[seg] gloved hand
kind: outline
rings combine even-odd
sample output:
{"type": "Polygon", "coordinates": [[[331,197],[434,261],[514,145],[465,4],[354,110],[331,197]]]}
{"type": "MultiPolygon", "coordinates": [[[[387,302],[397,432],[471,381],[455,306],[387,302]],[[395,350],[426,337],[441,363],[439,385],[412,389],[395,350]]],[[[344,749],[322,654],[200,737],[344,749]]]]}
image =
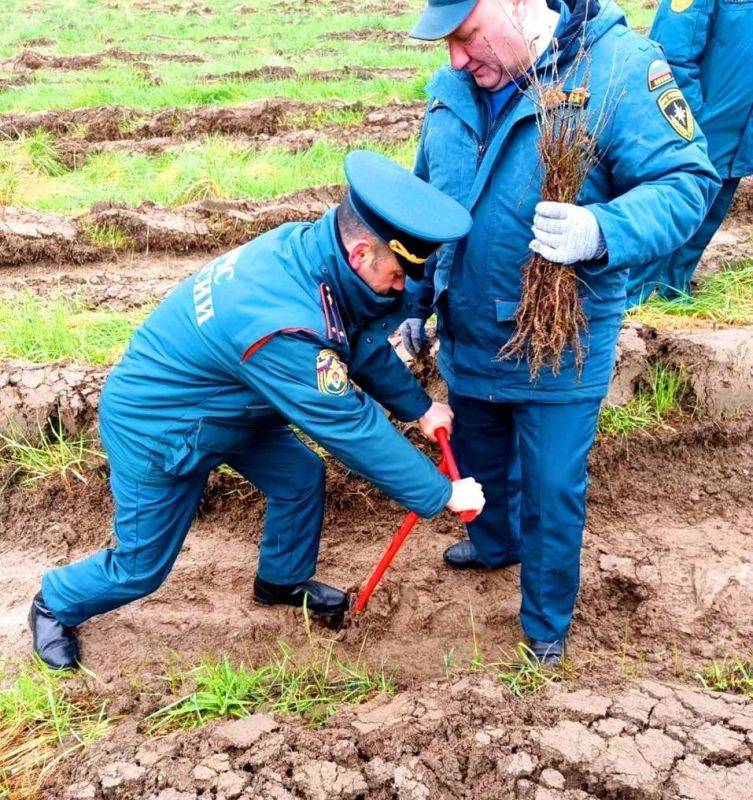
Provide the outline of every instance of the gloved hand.
{"type": "Polygon", "coordinates": [[[418,318],[408,318],[398,327],[398,331],[401,337],[404,347],[413,358],[417,358],[420,354],[426,343],[425,330],[425,320],[418,318]]]}
{"type": "Polygon", "coordinates": [[[446,507],[454,513],[459,513],[465,511],[474,511],[480,514],[483,509],[485,504],[485,500],[482,487],[474,478],[469,477],[458,480],[452,482],[452,495],[446,507]]]}
{"type": "Polygon", "coordinates": [[[536,207],[536,212],[532,228],[535,238],[530,244],[530,249],[552,262],[568,265],[583,261],[589,261],[603,256],[606,251],[606,245],[597,220],[593,213],[587,208],[566,203],[546,202],[539,202],[536,207]]]}
{"type": "Polygon", "coordinates": [[[446,428],[449,436],[451,434],[454,415],[449,405],[435,401],[418,421],[418,423],[424,435],[433,442],[436,442],[435,430],[440,427],[446,428]]]}

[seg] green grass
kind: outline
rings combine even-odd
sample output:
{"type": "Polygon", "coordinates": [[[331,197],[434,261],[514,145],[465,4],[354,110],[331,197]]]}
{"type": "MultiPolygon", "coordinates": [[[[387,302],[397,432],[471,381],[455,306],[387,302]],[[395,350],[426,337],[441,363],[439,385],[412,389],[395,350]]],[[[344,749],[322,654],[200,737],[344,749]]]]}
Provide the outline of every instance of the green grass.
{"type": "Polygon", "coordinates": [[[493,669],[496,674],[497,679],[501,681],[511,693],[518,697],[541,691],[553,683],[563,680],[566,668],[564,663],[554,668],[542,665],[530,649],[524,643],[520,643],[516,646],[514,656],[486,665],[488,669],[493,669]]]}
{"type": "Polygon", "coordinates": [[[86,466],[96,459],[104,458],[104,453],[94,448],[94,442],[83,436],[67,436],[59,422],[50,432],[40,429],[39,434],[33,441],[21,433],[14,434],[0,433],[0,466],[5,465],[10,467],[9,473],[1,489],[16,481],[27,488],[51,477],[60,477],[68,486],[74,481],[88,483],[85,474],[86,466]]]}
{"type": "Polygon", "coordinates": [[[718,691],[742,694],[753,699],[753,662],[750,658],[744,659],[738,656],[730,656],[719,662],[715,661],[701,673],[697,677],[706,688],[718,691]]]}
{"type": "Polygon", "coordinates": [[[423,2],[415,0],[415,12],[393,17],[374,12],[345,14],[334,5],[320,2],[297,13],[282,13],[269,2],[253,0],[254,14],[236,14],[237,0],[206,0],[215,13],[210,18],[173,11],[166,2],[164,12],[128,8],[111,9],[88,0],[54,0],[35,13],[32,25],[20,0],[13,0],[4,7],[9,23],[0,34],[0,55],[9,58],[20,51],[23,39],[45,37],[57,39],[54,45],[37,50],[56,55],[96,53],[113,46],[146,54],[151,74],[160,80],[158,85],[151,84],[137,67],[110,59],[100,69],[38,72],[33,83],[0,93],[0,111],[27,111],[120,104],[142,109],[216,103],[233,104],[273,95],[315,101],[336,98],[378,103],[419,97],[427,76],[446,59],[443,47],[396,49],[375,37],[381,31],[396,31],[406,34],[423,2]],[[205,80],[231,72],[241,72],[263,66],[294,66],[300,73],[320,69],[335,69],[351,65],[379,68],[404,67],[416,69],[418,81],[257,81],[205,80]],[[190,53],[204,58],[204,63],[180,63],[149,59],[148,52],[190,53]],[[373,40],[326,39],[327,34],[355,30],[374,32],[373,40]],[[242,40],[211,40],[220,36],[247,37],[242,40]]]}
{"type": "Polygon", "coordinates": [[[80,169],[56,177],[39,175],[18,152],[21,146],[14,142],[0,145],[0,197],[3,202],[48,211],[64,213],[86,212],[96,201],[120,201],[134,206],[145,200],[168,205],[176,205],[204,198],[230,198],[267,199],[315,185],[344,182],[343,159],[348,150],[364,145],[389,156],[407,166],[414,161],[415,141],[392,147],[375,142],[354,142],[348,147],[323,139],[304,152],[293,153],[277,148],[248,150],[223,137],[211,137],[200,143],[188,144],[183,148],[156,156],[105,153],[88,158],[80,169]]]}
{"type": "Polygon", "coordinates": [[[41,782],[62,760],[108,732],[108,723],[105,714],[105,704],[97,701],[84,688],[80,679],[71,680],[71,674],[50,671],[37,659],[17,664],[0,663],[0,797],[9,800],[26,800],[34,797],[41,782]]]}
{"type": "Polygon", "coordinates": [[[713,274],[706,278],[693,295],[686,295],[676,300],[670,301],[654,296],[646,303],[630,311],[630,318],[657,328],[673,328],[694,326],[733,325],[753,325],[753,262],[743,262],[732,267],[713,274]]]}
{"type": "MultiPolygon", "coordinates": [[[[378,39],[326,39],[328,33],[395,31],[406,35],[424,5],[424,0],[411,0],[409,12],[391,17],[375,11],[345,13],[334,3],[320,2],[309,4],[299,12],[282,10],[270,0],[206,0],[202,4],[215,12],[210,16],[191,13],[189,3],[179,10],[166,0],[162,8],[142,9],[122,1],[117,7],[94,0],[49,0],[31,14],[25,12],[27,0],[6,0],[3,6],[4,24],[0,33],[0,58],[11,58],[24,47],[24,39],[48,37],[56,40],[51,46],[33,46],[44,53],[59,55],[97,53],[113,46],[142,53],[190,53],[203,57],[204,63],[176,63],[147,58],[150,72],[160,83],[152,85],[134,65],[108,60],[101,68],[75,72],[39,71],[33,83],[0,93],[0,113],[120,104],[146,110],[164,107],[239,103],[273,95],[316,101],[336,98],[374,103],[421,98],[423,86],[430,73],[448,59],[442,42],[429,49],[397,49],[378,39]],[[414,81],[352,81],[208,82],[206,78],[266,66],[293,66],[300,72],[349,66],[413,68],[418,75],[414,81]],[[254,13],[239,13],[238,6],[251,6],[254,13]],[[217,40],[223,36],[246,38],[231,40],[217,40]]],[[[633,24],[646,28],[655,13],[640,0],[627,0],[622,5],[633,24]]]]}
{"type": "Polygon", "coordinates": [[[642,388],[624,405],[620,406],[605,404],[601,411],[598,427],[599,432],[604,435],[627,436],[639,430],[648,430],[666,425],[671,418],[680,414],[688,389],[687,377],[684,371],[658,364],[653,367],[647,385],[642,388]]]}
{"type": "Polygon", "coordinates": [[[4,300],[0,305],[0,359],[23,359],[37,363],[64,361],[86,364],[111,364],[119,358],[132,334],[145,318],[147,309],[123,313],[87,310],[80,302],[59,297],[47,300],[40,299],[28,293],[21,293],[13,300],[4,300]]]}
{"type": "Polygon", "coordinates": [[[295,715],[312,725],[324,724],[340,706],[364,702],[381,692],[394,693],[394,682],[382,672],[372,672],[358,664],[348,664],[334,657],[334,644],[318,645],[310,659],[296,660],[288,647],[280,645],[280,655],[269,664],[250,669],[241,664],[235,667],[226,656],[220,660],[204,662],[186,676],[183,682],[195,684],[192,691],[151,715],[148,719],[152,733],[182,728],[198,727],[217,717],[245,717],[257,711],[295,715]]]}

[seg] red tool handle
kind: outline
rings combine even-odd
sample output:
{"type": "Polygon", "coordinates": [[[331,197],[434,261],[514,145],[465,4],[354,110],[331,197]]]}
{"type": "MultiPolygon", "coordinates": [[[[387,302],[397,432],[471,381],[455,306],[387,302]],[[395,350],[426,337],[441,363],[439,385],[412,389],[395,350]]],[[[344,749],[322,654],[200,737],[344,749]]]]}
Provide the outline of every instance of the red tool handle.
{"type": "MultiPolygon", "coordinates": [[[[460,480],[461,477],[449,442],[447,429],[440,427],[435,430],[436,437],[442,451],[443,458],[443,462],[447,469],[447,473],[452,481],[460,480]]],[[[459,517],[462,522],[467,523],[472,522],[477,516],[477,512],[473,511],[464,511],[459,513],[459,517]]]]}
{"type": "MultiPolygon", "coordinates": [[[[414,527],[419,518],[415,512],[409,512],[391,542],[366,584],[358,596],[351,610],[355,614],[361,613],[365,608],[374,590],[405,540],[414,527]]],[[[460,475],[449,444],[447,430],[439,427],[436,431],[437,438],[443,453],[443,457],[439,467],[440,471],[449,476],[451,480],[460,480],[460,475]]],[[[472,511],[460,512],[459,518],[465,522],[473,521],[477,515],[472,511]]]]}
{"type": "Polygon", "coordinates": [[[352,612],[357,614],[364,610],[371,595],[406,538],[415,525],[419,518],[415,512],[409,512],[391,542],[365,586],[360,593],[352,608],[352,612]]]}

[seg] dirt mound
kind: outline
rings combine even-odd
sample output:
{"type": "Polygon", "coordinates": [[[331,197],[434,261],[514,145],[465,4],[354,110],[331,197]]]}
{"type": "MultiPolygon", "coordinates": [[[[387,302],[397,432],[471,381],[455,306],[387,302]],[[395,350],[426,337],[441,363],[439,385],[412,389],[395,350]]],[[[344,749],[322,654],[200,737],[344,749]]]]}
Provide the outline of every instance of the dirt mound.
{"type": "Polygon", "coordinates": [[[258,101],[237,107],[201,107],[193,109],[167,108],[145,115],[130,109],[119,106],[0,115],[0,135],[12,139],[41,129],[57,136],[71,136],[88,141],[105,141],[173,136],[186,138],[213,133],[260,134],[273,134],[278,130],[284,115],[291,104],[281,98],[258,101]]]}
{"type": "Polygon", "coordinates": [[[0,434],[11,434],[19,431],[32,441],[39,436],[39,431],[45,429],[50,420],[56,428],[57,421],[69,434],[88,433],[95,427],[101,389],[109,368],[77,365],[38,365],[23,361],[0,362],[0,434]]]}
{"type": "Polygon", "coordinates": [[[315,220],[342,198],[342,188],[338,186],[321,186],[307,189],[267,202],[206,200],[174,208],[167,208],[151,203],[143,203],[134,209],[115,204],[96,204],[88,215],[73,219],[54,214],[26,211],[10,207],[0,208],[0,267],[20,265],[43,260],[78,263],[101,259],[113,253],[108,246],[97,244],[92,238],[92,231],[115,229],[126,235],[131,249],[146,252],[160,251],[185,252],[196,250],[210,251],[242,243],[285,222],[315,220]]]}
{"type": "Polygon", "coordinates": [[[57,40],[51,38],[45,37],[40,38],[32,38],[26,39],[21,42],[24,46],[29,48],[34,47],[41,47],[52,46],[56,44],[57,40]]]}
{"type": "MultiPolygon", "coordinates": [[[[411,104],[399,104],[366,112],[363,122],[347,126],[317,123],[317,127],[283,130],[285,122],[274,133],[264,131],[251,135],[240,135],[231,130],[230,141],[239,148],[256,150],[266,148],[284,149],[290,152],[300,152],[310,148],[314,143],[323,139],[346,145],[378,139],[382,144],[397,144],[415,137],[420,130],[423,109],[411,104]]],[[[134,128],[131,132],[135,138],[95,141],[77,138],[57,140],[55,147],[59,160],[71,169],[79,168],[89,156],[104,153],[141,154],[154,155],[186,147],[186,139],[199,143],[206,135],[198,121],[189,128],[185,127],[176,135],[140,138],[150,130],[145,127],[134,128]]],[[[226,127],[236,129],[242,127],[234,114],[226,127]]],[[[156,131],[163,127],[163,120],[154,120],[156,131]]],[[[312,119],[302,118],[302,124],[311,123],[312,119]]],[[[212,123],[219,126],[223,122],[218,118],[212,123]]]]}
{"type": "Polygon", "coordinates": [[[258,714],[237,721],[213,723],[205,729],[150,741],[135,731],[133,720],[122,724],[109,739],[91,746],[82,760],[59,771],[44,797],[66,800],[103,797],[190,800],[198,798],[356,799],[360,798],[425,800],[458,798],[536,800],[593,800],[618,797],[642,800],[739,800],[746,795],[753,776],[753,703],[739,697],[649,681],[628,688],[608,687],[598,692],[562,690],[526,700],[516,700],[501,686],[486,675],[472,675],[395,696],[380,696],[361,707],[341,711],[324,729],[310,730],[290,720],[258,714]]]}
{"type": "Polygon", "coordinates": [[[41,53],[31,49],[25,49],[18,55],[11,59],[0,61],[0,69],[16,71],[62,70],[78,70],[99,68],[108,60],[122,61],[127,63],[140,62],[155,62],[203,63],[204,59],[200,56],[188,53],[150,52],[138,52],[130,51],[120,48],[111,48],[101,52],[84,55],[58,56],[41,53]]]}
{"type": "Polygon", "coordinates": [[[82,229],[78,221],[59,214],[32,212],[7,206],[0,208],[0,266],[21,264],[44,260],[73,263],[78,263],[96,258],[99,251],[82,229]]]}
{"type": "Polygon", "coordinates": [[[360,80],[369,80],[377,78],[392,80],[405,80],[416,76],[416,71],[408,68],[368,68],[353,65],[331,70],[319,70],[300,72],[292,67],[282,66],[278,67],[272,66],[240,71],[208,75],[201,79],[207,82],[214,82],[237,81],[242,82],[260,80],[276,81],[281,80],[296,80],[339,81],[351,78],[356,78],[360,80]]]}
{"type": "Polygon", "coordinates": [[[29,75],[17,75],[10,78],[0,78],[0,92],[8,90],[17,87],[31,84],[33,80],[29,75]]]}
{"type": "MultiPolygon", "coordinates": [[[[277,98],[272,98],[232,107],[168,108],[146,113],[119,106],[12,114],[0,114],[0,137],[12,139],[41,129],[58,137],[70,137],[71,141],[61,146],[64,152],[79,143],[85,153],[84,142],[105,142],[147,140],[162,137],[196,138],[215,133],[240,136],[272,136],[304,127],[320,119],[323,113],[341,110],[365,112],[367,125],[377,128],[369,135],[380,135],[386,123],[410,122],[414,133],[419,129],[424,107],[422,102],[393,104],[388,106],[365,107],[362,103],[329,102],[325,105],[277,98]]],[[[321,136],[329,129],[319,125],[321,136]]],[[[340,126],[330,125],[332,131],[340,130],[340,126]]]]}
{"type": "Polygon", "coordinates": [[[735,195],[730,211],[730,217],[741,222],[749,224],[753,221],[753,178],[744,178],[741,182],[735,195]]]}
{"type": "Polygon", "coordinates": [[[362,29],[360,30],[354,30],[328,33],[320,35],[316,37],[323,41],[380,41],[392,44],[404,45],[416,49],[427,49],[433,45],[433,43],[421,42],[409,39],[407,32],[386,30],[370,29],[362,29]]]}

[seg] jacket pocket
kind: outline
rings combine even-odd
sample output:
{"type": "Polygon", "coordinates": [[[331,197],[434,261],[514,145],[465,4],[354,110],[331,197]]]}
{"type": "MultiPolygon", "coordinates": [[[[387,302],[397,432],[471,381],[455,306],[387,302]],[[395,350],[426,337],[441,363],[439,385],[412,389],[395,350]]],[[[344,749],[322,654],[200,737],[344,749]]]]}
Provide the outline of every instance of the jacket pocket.
{"type": "Polygon", "coordinates": [[[193,446],[196,450],[221,454],[239,454],[248,452],[260,432],[258,424],[241,422],[231,422],[220,420],[204,418],[199,421],[193,439],[193,446]]]}

